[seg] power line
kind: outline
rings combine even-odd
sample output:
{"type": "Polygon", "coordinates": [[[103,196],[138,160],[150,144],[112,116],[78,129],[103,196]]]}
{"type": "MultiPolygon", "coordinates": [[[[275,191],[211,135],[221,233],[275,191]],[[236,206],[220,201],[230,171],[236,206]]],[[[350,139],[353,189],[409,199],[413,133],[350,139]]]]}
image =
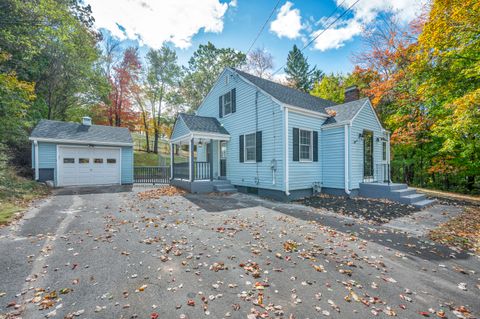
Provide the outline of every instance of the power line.
{"type": "Polygon", "coordinates": [[[271,12],[269,16],[257,34],[255,38],[247,51],[246,55],[248,55],[254,45],[263,31],[265,27],[270,20],[277,8],[281,0],[278,0],[276,4],[271,12]]]}
{"type": "MultiPolygon", "coordinates": [[[[296,54],[298,54],[302,52],[308,47],[319,37],[325,32],[334,24],[340,19],[356,5],[360,0],[356,0],[353,4],[349,6],[346,10],[331,23],[323,30],[310,41],[299,51],[298,50],[296,54]]],[[[273,73],[272,72],[272,76],[279,72],[286,64],[287,63],[285,63],[273,73]]],[[[345,1],[345,0],[340,4],[336,8],[327,19],[328,20],[345,1]]],[[[294,58],[297,56],[295,55],[292,57],[294,58]]]]}

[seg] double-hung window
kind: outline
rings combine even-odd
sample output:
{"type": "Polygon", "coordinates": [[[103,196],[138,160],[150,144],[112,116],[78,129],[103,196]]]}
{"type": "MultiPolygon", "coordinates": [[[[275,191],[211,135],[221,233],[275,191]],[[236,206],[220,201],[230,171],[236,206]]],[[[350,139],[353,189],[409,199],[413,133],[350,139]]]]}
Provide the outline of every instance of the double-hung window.
{"type": "Polygon", "coordinates": [[[312,138],[312,131],[299,129],[299,155],[300,161],[312,161],[313,154],[312,143],[313,145],[312,138]]]}
{"type": "Polygon", "coordinates": [[[232,102],[231,91],[230,91],[224,95],[223,96],[223,116],[225,116],[232,113],[232,102]]]}
{"type": "Polygon", "coordinates": [[[246,134],[245,137],[245,162],[256,162],[256,133],[252,133],[250,134],[246,134]]]}

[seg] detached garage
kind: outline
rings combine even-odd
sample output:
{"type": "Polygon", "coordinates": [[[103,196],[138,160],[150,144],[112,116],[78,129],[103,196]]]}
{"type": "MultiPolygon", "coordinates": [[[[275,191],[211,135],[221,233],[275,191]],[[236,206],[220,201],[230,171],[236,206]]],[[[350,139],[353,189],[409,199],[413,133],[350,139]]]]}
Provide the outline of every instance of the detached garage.
{"type": "Polygon", "coordinates": [[[92,125],[90,117],[84,117],[82,123],[78,123],[44,120],[40,121],[31,133],[30,140],[32,144],[32,167],[35,171],[35,180],[40,181],[53,181],[55,186],[83,186],[121,184],[133,184],[133,141],[128,128],[113,127],[98,125],[92,125]]]}

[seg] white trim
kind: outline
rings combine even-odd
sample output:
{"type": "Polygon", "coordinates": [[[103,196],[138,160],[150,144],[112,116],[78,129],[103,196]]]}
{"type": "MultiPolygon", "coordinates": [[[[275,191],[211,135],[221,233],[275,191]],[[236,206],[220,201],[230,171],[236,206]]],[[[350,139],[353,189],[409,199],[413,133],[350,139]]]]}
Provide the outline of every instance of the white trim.
{"type": "Polygon", "coordinates": [[[289,133],[288,114],[289,110],[285,105],[284,107],[284,126],[285,124],[284,131],[284,146],[285,150],[284,159],[284,165],[285,171],[284,175],[285,175],[284,181],[285,185],[285,193],[287,196],[290,195],[289,188],[289,141],[288,136],[289,138],[289,133]]]}
{"type": "Polygon", "coordinates": [[[62,139],[44,138],[30,137],[29,140],[33,141],[44,142],[57,143],[61,144],[65,143],[78,144],[97,145],[118,146],[132,146],[135,144],[131,143],[112,142],[96,141],[76,140],[62,139]]]}
{"type": "Polygon", "coordinates": [[[170,143],[170,173],[171,179],[173,179],[174,173],[174,154],[175,156],[174,144],[172,143],[170,143]]]}
{"type": "MultiPolygon", "coordinates": [[[[221,175],[221,143],[224,142],[225,144],[226,152],[228,152],[228,150],[227,141],[223,141],[219,140],[217,144],[218,144],[218,177],[223,177],[227,178],[227,170],[228,168],[226,165],[225,169],[225,176],[221,175]]],[[[228,153],[225,159],[227,162],[227,166],[228,164],[228,153]]]]}
{"type": "Polygon", "coordinates": [[[298,142],[299,148],[299,162],[305,163],[309,163],[313,162],[313,131],[312,129],[302,128],[298,128],[299,132],[299,138],[298,142]],[[301,159],[300,152],[301,147],[299,146],[303,145],[300,143],[301,137],[301,132],[299,131],[309,131],[310,133],[310,143],[309,148],[310,146],[309,157],[311,158],[307,159],[301,159]]]}
{"type": "Polygon", "coordinates": [[[38,182],[39,176],[39,150],[38,141],[36,140],[34,140],[34,152],[35,170],[35,180],[37,180],[38,182]]]}
{"type": "Polygon", "coordinates": [[[251,132],[243,134],[244,136],[244,163],[248,164],[257,163],[256,143],[256,132],[251,132]],[[247,149],[246,136],[249,135],[254,135],[255,147],[254,145],[255,151],[255,160],[247,160],[247,149]]]}
{"type": "Polygon", "coordinates": [[[187,140],[189,141],[191,138],[198,139],[224,140],[229,141],[230,139],[230,135],[216,133],[212,133],[195,131],[191,131],[191,132],[176,138],[170,140],[170,143],[176,143],[181,142],[187,140]]]}
{"type": "Polygon", "coordinates": [[[350,121],[344,121],[340,122],[331,124],[328,124],[324,126],[321,126],[321,130],[331,129],[335,128],[342,127],[345,125],[349,125],[351,124],[350,121]]]}
{"type": "Polygon", "coordinates": [[[170,143],[176,143],[181,141],[188,140],[190,137],[191,139],[192,133],[188,133],[186,134],[181,136],[174,139],[170,139],[170,143]]]}
{"type": "MultiPolygon", "coordinates": [[[[56,186],[63,186],[61,182],[60,184],[61,179],[61,175],[60,164],[61,164],[60,157],[60,148],[85,148],[90,149],[91,147],[90,146],[76,145],[65,145],[57,144],[56,147],[56,186]]],[[[107,184],[91,184],[92,185],[121,185],[122,183],[122,148],[120,147],[102,147],[104,146],[98,147],[94,146],[93,148],[108,149],[115,149],[119,151],[119,156],[118,160],[119,168],[118,166],[119,172],[119,179],[118,183],[112,184],[111,183],[107,184]]],[[[78,185],[79,186],[86,186],[91,185],[89,184],[85,184],[87,185],[78,185]]],[[[76,185],[72,185],[72,186],[76,186],[76,185]]]]}
{"type": "Polygon", "coordinates": [[[192,146],[193,142],[192,139],[190,139],[189,144],[189,154],[188,152],[189,160],[189,181],[193,181],[192,176],[193,178],[192,165],[193,150],[192,146]]]}
{"type": "Polygon", "coordinates": [[[344,127],[344,187],[346,195],[350,194],[349,185],[349,132],[348,125],[347,123],[344,127]]]}
{"type": "Polygon", "coordinates": [[[283,106],[289,109],[290,111],[298,113],[305,115],[307,115],[323,119],[325,119],[329,118],[329,116],[316,111],[310,110],[303,108],[287,104],[279,102],[283,105],[283,106]]]}

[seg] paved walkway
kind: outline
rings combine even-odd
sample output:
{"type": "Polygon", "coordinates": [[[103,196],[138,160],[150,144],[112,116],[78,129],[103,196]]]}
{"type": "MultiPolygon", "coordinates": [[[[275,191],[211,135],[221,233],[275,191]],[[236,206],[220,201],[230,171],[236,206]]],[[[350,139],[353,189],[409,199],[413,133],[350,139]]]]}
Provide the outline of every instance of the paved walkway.
{"type": "Polygon", "coordinates": [[[271,202],[247,195],[190,195],[141,201],[130,189],[112,188],[99,193],[97,189],[63,190],[27,213],[20,223],[0,230],[0,312],[24,318],[151,318],[211,318],[262,318],[267,317],[302,318],[374,318],[379,317],[422,318],[432,310],[449,318],[479,316],[480,258],[441,247],[413,234],[399,231],[389,226],[377,226],[298,205],[271,202]]]}

